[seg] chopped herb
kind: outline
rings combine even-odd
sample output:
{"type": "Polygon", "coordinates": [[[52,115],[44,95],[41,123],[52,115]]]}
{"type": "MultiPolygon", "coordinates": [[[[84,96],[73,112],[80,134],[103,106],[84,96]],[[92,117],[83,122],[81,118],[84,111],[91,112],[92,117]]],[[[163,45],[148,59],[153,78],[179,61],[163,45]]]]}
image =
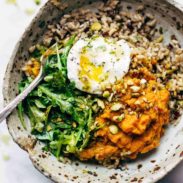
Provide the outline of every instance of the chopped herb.
{"type": "Polygon", "coordinates": [[[36,5],[40,5],[41,4],[41,0],[34,0],[34,1],[36,5]]]}

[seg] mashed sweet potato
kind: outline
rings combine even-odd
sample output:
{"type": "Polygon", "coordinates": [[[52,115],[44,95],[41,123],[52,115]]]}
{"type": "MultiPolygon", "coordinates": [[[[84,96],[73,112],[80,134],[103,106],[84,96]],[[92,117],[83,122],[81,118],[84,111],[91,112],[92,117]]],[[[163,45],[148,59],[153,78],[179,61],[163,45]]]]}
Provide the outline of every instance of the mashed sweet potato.
{"type": "Polygon", "coordinates": [[[159,84],[153,74],[149,72],[146,68],[141,68],[138,73],[136,73],[134,78],[134,73],[129,73],[120,84],[115,85],[112,89],[116,91],[112,101],[107,104],[102,114],[101,114],[96,118],[97,124],[101,127],[95,134],[95,141],[86,149],[82,151],[79,155],[80,159],[84,160],[93,159],[93,158],[97,160],[102,161],[111,157],[117,157],[121,159],[125,157],[133,159],[137,157],[138,154],[142,154],[150,151],[158,146],[160,141],[160,138],[163,132],[164,125],[168,123],[170,114],[168,107],[169,93],[166,88],[165,88],[159,84]],[[115,130],[111,131],[111,124],[115,130]]]}

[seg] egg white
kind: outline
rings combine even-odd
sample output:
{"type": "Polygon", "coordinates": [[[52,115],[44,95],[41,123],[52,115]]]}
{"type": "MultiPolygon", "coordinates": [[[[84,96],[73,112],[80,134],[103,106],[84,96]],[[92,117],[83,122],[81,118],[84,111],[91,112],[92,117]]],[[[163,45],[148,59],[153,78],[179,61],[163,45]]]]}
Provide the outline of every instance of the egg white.
{"type": "Polygon", "coordinates": [[[115,41],[114,39],[101,37],[95,37],[88,39],[90,38],[82,39],[78,40],[71,49],[68,56],[67,62],[67,66],[68,76],[69,80],[75,83],[76,88],[83,91],[93,94],[102,94],[106,87],[113,84],[118,81],[122,79],[124,75],[128,72],[131,60],[130,56],[131,54],[131,49],[128,43],[124,40],[115,41]]]}

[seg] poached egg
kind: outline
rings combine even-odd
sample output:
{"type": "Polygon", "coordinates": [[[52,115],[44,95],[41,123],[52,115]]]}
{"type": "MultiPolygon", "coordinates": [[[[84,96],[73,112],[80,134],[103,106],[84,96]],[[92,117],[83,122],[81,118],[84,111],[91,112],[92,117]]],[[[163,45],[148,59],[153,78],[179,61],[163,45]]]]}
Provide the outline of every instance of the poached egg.
{"type": "Polygon", "coordinates": [[[83,91],[93,94],[102,94],[108,86],[113,84],[122,79],[124,75],[128,72],[131,60],[130,56],[131,54],[131,49],[128,43],[124,40],[115,41],[115,40],[111,38],[106,38],[98,36],[90,38],[80,39],[74,44],[69,53],[67,61],[67,65],[68,77],[70,81],[75,83],[76,88],[83,91]]]}

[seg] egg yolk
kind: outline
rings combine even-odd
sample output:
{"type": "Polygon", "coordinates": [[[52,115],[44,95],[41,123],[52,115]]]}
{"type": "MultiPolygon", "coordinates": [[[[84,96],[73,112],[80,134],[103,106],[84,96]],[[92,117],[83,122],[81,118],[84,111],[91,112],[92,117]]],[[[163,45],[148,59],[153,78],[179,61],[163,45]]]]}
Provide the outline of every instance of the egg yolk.
{"type": "Polygon", "coordinates": [[[97,82],[101,82],[102,80],[103,68],[102,66],[98,66],[94,65],[86,55],[81,55],[80,58],[80,69],[81,67],[79,74],[81,80],[85,87],[90,88],[90,86],[89,79],[90,81],[92,80],[97,82]]]}

